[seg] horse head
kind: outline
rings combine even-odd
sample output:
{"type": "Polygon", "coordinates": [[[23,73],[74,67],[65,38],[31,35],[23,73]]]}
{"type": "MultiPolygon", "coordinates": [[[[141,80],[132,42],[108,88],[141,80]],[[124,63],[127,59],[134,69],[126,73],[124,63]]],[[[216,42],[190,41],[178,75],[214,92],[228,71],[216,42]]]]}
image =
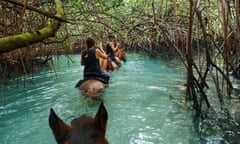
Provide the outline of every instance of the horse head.
{"type": "Polygon", "coordinates": [[[91,117],[86,115],[83,115],[73,120],[72,119],[71,125],[65,124],[56,114],[53,109],[50,110],[49,123],[50,128],[51,128],[56,140],[58,144],[108,144],[108,142],[106,138],[105,138],[107,122],[108,118],[108,114],[102,102],[99,107],[98,111],[94,118],[91,117]]]}
{"type": "Polygon", "coordinates": [[[126,62],[127,61],[126,56],[124,49],[125,48],[120,48],[115,54],[119,59],[120,60],[126,62]]]}

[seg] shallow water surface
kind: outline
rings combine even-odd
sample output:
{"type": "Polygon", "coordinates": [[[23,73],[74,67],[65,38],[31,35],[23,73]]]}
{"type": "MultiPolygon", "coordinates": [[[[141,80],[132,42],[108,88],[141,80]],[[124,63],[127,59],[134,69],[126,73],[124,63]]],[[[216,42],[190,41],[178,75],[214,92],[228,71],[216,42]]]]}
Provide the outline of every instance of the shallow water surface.
{"type": "Polygon", "coordinates": [[[177,88],[184,83],[184,73],[182,69],[170,64],[138,54],[128,54],[128,61],[124,63],[121,69],[111,74],[111,83],[109,87],[100,97],[100,99],[94,100],[85,97],[74,87],[78,80],[82,78],[82,68],[79,61],[80,55],[71,56],[70,64],[65,58],[56,59],[55,70],[49,69],[40,72],[36,72],[31,76],[26,76],[24,81],[21,77],[18,84],[14,81],[10,81],[5,94],[3,86],[1,86],[0,115],[0,144],[26,144],[30,143],[41,144],[51,144],[56,143],[48,125],[49,108],[53,108],[60,117],[65,121],[70,123],[71,119],[85,113],[95,115],[101,101],[103,101],[107,109],[109,116],[107,131],[107,138],[111,144],[191,144],[202,143],[194,129],[193,116],[193,111],[180,101],[185,96],[177,88]]]}

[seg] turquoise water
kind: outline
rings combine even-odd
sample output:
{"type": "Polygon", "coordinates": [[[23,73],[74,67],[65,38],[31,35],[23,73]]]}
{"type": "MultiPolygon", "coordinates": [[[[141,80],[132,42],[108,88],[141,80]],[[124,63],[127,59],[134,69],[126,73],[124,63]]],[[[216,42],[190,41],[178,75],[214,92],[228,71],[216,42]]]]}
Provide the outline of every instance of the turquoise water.
{"type": "MultiPolygon", "coordinates": [[[[111,83],[108,89],[98,98],[94,100],[84,97],[79,90],[74,87],[78,80],[82,78],[82,68],[79,61],[81,55],[70,56],[71,60],[66,60],[66,58],[59,58],[54,61],[60,65],[55,65],[55,67],[46,69],[40,72],[36,72],[32,75],[20,78],[18,84],[14,81],[10,81],[5,91],[1,85],[0,114],[0,144],[27,144],[31,143],[40,144],[54,144],[55,140],[48,125],[49,108],[53,108],[60,117],[65,121],[70,123],[71,119],[85,113],[95,116],[99,103],[103,101],[108,111],[109,117],[107,132],[107,138],[111,144],[194,144],[203,142],[195,130],[196,125],[193,120],[193,110],[180,101],[185,96],[178,89],[185,81],[185,75],[183,69],[161,61],[156,59],[149,59],[148,57],[138,54],[128,54],[128,60],[118,72],[111,73],[111,83]]],[[[214,137],[206,138],[209,143],[214,142],[214,137]]]]}

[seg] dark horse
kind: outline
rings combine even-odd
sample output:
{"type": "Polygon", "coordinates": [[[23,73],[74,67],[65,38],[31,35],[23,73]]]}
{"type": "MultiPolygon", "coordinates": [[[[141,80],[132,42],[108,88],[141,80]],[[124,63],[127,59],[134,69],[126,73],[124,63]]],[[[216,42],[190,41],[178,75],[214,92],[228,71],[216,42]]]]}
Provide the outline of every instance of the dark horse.
{"type": "Polygon", "coordinates": [[[73,120],[72,119],[71,125],[65,124],[56,114],[53,109],[50,110],[49,123],[50,128],[51,128],[56,140],[58,144],[108,144],[108,142],[106,138],[105,138],[107,122],[108,118],[108,114],[102,102],[95,117],[93,118],[89,116],[85,115],[83,115],[73,120]]]}

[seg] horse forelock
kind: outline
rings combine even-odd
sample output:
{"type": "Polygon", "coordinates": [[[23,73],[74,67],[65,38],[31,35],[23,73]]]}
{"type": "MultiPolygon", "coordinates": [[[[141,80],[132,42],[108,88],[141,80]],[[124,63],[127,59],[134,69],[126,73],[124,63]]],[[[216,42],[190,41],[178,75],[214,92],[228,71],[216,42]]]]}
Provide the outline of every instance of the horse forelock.
{"type": "Polygon", "coordinates": [[[71,131],[69,135],[69,144],[97,144],[95,143],[103,144],[107,144],[107,140],[105,138],[105,134],[100,131],[95,129],[94,120],[95,119],[87,115],[82,115],[82,116],[72,121],[72,125],[73,129],[71,131]]]}

